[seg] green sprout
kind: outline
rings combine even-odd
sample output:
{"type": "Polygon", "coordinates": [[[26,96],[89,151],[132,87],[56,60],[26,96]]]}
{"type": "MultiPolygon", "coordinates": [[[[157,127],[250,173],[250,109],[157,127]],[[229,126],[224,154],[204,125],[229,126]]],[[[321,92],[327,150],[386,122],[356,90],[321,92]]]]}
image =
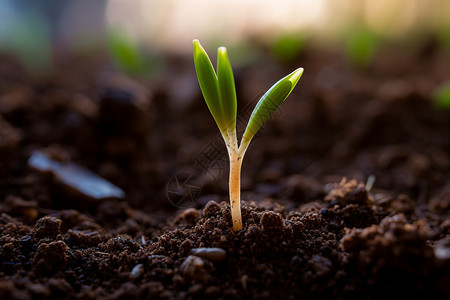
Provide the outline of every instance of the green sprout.
{"type": "Polygon", "coordinates": [[[240,203],[240,182],[242,161],[246,151],[252,139],[265,122],[278,107],[289,95],[292,91],[303,73],[303,68],[299,68],[276,83],[263,95],[256,105],[250,117],[239,146],[236,131],[237,100],[233,73],[225,47],[218,47],[217,72],[216,73],[208,56],[198,40],[193,40],[194,63],[200,87],[206,103],[221,133],[226,145],[229,157],[230,164],[229,185],[229,191],[233,228],[234,231],[242,230],[243,226],[240,203]]]}

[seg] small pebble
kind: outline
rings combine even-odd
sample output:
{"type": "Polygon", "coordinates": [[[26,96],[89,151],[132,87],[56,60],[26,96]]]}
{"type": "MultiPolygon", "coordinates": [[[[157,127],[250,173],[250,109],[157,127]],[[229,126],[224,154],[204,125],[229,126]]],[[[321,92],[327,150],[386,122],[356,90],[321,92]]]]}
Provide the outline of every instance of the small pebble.
{"type": "Polygon", "coordinates": [[[133,280],[137,279],[142,276],[143,272],[144,272],[144,268],[143,264],[137,264],[132,270],[130,273],[129,278],[133,280]]]}
{"type": "Polygon", "coordinates": [[[184,261],[181,265],[180,268],[181,272],[186,276],[190,277],[191,278],[195,278],[199,276],[203,273],[205,272],[205,263],[202,259],[202,258],[196,256],[190,255],[184,261]]]}
{"type": "Polygon", "coordinates": [[[67,187],[68,194],[73,189],[89,199],[98,200],[115,198],[121,199],[125,197],[125,192],[108,181],[100,177],[94,173],[74,163],[69,162],[63,163],[54,160],[42,152],[40,151],[34,151],[28,161],[29,166],[39,172],[44,173],[51,172],[57,182],[67,187]]]}
{"type": "Polygon", "coordinates": [[[208,260],[210,261],[217,262],[225,260],[227,254],[225,250],[220,248],[195,248],[191,250],[191,254],[208,260]]]}
{"type": "Polygon", "coordinates": [[[442,239],[437,242],[434,248],[434,255],[440,260],[450,260],[450,237],[447,237],[442,239]]]}

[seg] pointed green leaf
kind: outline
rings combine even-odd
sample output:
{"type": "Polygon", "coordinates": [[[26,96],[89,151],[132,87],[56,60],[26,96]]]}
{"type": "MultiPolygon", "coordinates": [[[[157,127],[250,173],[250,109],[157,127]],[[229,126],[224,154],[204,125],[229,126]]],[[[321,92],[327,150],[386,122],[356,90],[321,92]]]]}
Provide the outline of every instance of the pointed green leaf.
{"type": "Polygon", "coordinates": [[[212,115],[220,130],[223,131],[225,126],[224,125],[221,106],[220,101],[219,93],[218,80],[216,74],[209,58],[206,52],[198,40],[193,40],[193,50],[194,62],[198,80],[200,87],[206,103],[212,115]]]}
{"type": "Polygon", "coordinates": [[[218,49],[217,72],[219,91],[219,96],[223,114],[225,124],[230,128],[234,129],[236,125],[237,103],[236,93],[235,86],[234,78],[232,68],[228,58],[227,52],[225,47],[221,47],[218,49]]]}
{"type": "Polygon", "coordinates": [[[264,94],[255,107],[251,115],[242,139],[242,144],[247,145],[262,126],[282,102],[287,98],[294,88],[303,73],[303,68],[299,68],[290,74],[280,80],[275,84],[264,94]]]}

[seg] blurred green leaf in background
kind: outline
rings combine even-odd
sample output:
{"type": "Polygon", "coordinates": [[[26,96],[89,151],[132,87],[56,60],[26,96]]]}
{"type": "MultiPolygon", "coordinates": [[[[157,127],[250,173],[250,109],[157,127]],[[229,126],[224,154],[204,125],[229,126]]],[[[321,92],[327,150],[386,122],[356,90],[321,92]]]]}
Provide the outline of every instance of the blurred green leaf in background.
{"type": "Polygon", "coordinates": [[[279,61],[285,63],[291,63],[295,62],[298,58],[305,45],[305,39],[303,35],[299,33],[283,33],[277,37],[271,45],[270,50],[273,56],[279,61]]]}
{"type": "Polygon", "coordinates": [[[133,76],[154,76],[162,67],[162,60],[143,51],[139,47],[139,45],[127,31],[122,28],[116,27],[108,29],[107,40],[107,47],[112,60],[118,69],[123,72],[133,76]]]}
{"type": "Polygon", "coordinates": [[[46,73],[50,70],[52,63],[52,57],[51,34],[49,25],[44,17],[39,12],[31,10],[19,14],[6,4],[8,3],[2,2],[0,9],[0,16],[2,19],[2,26],[0,29],[0,51],[13,56],[17,58],[23,66],[30,74],[39,75],[46,73]]]}
{"type": "Polygon", "coordinates": [[[345,40],[345,49],[347,60],[355,67],[360,69],[364,69],[368,67],[372,62],[380,43],[378,36],[372,31],[365,27],[356,25],[351,28],[347,33],[345,40]]]}

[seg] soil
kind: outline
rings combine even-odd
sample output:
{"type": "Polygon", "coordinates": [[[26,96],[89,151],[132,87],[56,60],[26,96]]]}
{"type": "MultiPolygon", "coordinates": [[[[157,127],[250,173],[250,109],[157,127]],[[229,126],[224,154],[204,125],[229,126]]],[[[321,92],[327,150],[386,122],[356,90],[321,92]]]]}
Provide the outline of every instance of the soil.
{"type": "Polygon", "coordinates": [[[297,88],[252,142],[244,161],[242,178],[244,230],[232,232],[227,192],[227,165],[225,148],[199,91],[191,57],[166,57],[164,71],[152,78],[130,78],[116,71],[104,56],[83,57],[61,56],[50,74],[34,77],[26,75],[15,61],[8,57],[0,56],[0,299],[268,299],[377,298],[396,296],[403,298],[450,299],[450,111],[435,109],[431,95],[438,84],[449,80],[450,60],[448,51],[426,45],[418,49],[383,48],[367,69],[354,69],[340,53],[306,48],[295,62],[280,64],[263,50],[254,64],[235,66],[238,95],[238,131],[242,131],[258,96],[280,77],[300,65],[306,70],[297,88]],[[86,183],[95,179],[98,184],[93,187],[86,183]]]}

